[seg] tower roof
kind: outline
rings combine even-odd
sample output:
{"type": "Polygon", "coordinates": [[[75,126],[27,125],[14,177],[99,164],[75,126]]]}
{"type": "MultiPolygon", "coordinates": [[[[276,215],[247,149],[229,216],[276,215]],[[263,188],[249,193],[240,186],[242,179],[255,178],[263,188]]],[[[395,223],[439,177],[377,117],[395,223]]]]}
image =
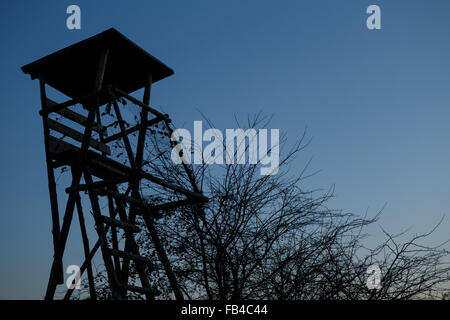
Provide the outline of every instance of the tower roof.
{"type": "Polygon", "coordinates": [[[126,92],[130,93],[143,87],[151,73],[153,83],[174,74],[173,70],[141,48],[115,29],[111,28],[103,32],[55,52],[22,67],[23,72],[30,75],[32,79],[38,78],[40,74],[44,74],[46,83],[71,98],[78,98],[89,95],[94,91],[98,68],[101,56],[105,49],[109,46],[109,52],[104,77],[104,84],[111,85],[126,92]]]}

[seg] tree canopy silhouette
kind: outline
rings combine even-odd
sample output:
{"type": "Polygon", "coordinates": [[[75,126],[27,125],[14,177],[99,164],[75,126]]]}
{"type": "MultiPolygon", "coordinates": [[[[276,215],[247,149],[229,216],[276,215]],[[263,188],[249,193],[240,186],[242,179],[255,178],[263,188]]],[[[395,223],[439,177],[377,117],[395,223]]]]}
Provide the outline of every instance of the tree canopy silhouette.
{"type": "MultiPolygon", "coordinates": [[[[291,164],[308,144],[304,134],[290,150],[282,150],[279,174],[261,176],[258,169],[259,164],[189,165],[190,171],[173,163],[170,157],[171,149],[159,141],[166,138],[171,133],[155,127],[153,132],[149,132],[145,155],[145,170],[164,180],[195,190],[200,188],[211,200],[205,205],[189,205],[169,211],[154,213],[160,216],[156,224],[184,295],[190,299],[392,299],[445,298],[448,294],[449,268],[445,260],[449,255],[443,244],[429,247],[421,244],[436,228],[427,233],[406,238],[404,233],[390,234],[383,230],[386,239],[371,249],[365,245],[366,228],[379,220],[379,212],[372,217],[361,216],[327,208],[327,202],[333,195],[333,187],[326,191],[307,189],[307,164],[302,172],[297,172],[291,164]],[[375,263],[381,270],[381,290],[370,290],[367,285],[367,268],[375,263]]],[[[155,190],[153,185],[143,185],[141,191],[143,197],[153,204],[179,200],[173,194],[162,196],[164,189],[155,190]]],[[[158,298],[170,300],[173,296],[161,265],[149,273],[150,282],[165,289],[158,298]]],[[[150,235],[142,230],[138,240],[141,252],[149,257],[155,257],[156,253],[150,235]]],[[[246,128],[267,128],[271,119],[259,116],[247,120],[246,128]]],[[[107,279],[101,272],[97,277],[99,296],[105,298],[109,295],[107,279]]],[[[136,270],[131,269],[132,278],[137,282],[136,270]]],[[[129,298],[140,299],[139,295],[130,293],[129,298]]],[[[286,139],[285,135],[279,144],[285,145],[286,139]]]]}

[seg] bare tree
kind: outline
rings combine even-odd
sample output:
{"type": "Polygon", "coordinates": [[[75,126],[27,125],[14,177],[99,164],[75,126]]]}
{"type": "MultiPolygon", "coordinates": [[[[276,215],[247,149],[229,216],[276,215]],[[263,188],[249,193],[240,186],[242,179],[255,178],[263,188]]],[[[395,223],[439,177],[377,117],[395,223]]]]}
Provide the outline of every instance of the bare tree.
{"type": "MultiPolygon", "coordinates": [[[[304,187],[308,164],[302,172],[295,173],[290,164],[307,145],[304,134],[292,148],[282,153],[279,174],[262,176],[259,172],[260,163],[253,165],[246,164],[200,165],[174,164],[170,157],[171,147],[161,141],[170,137],[171,131],[156,127],[149,135],[146,151],[145,170],[165,180],[206,194],[210,200],[206,205],[188,205],[174,210],[162,212],[156,224],[183,292],[190,299],[391,299],[442,298],[448,293],[449,267],[444,263],[448,255],[443,245],[432,247],[421,245],[420,241],[429,236],[435,229],[428,233],[415,236],[399,244],[399,240],[404,234],[392,235],[386,232],[386,240],[374,248],[365,248],[365,227],[378,221],[379,213],[370,218],[330,209],[326,206],[334,191],[308,190],[304,187]],[[370,290],[367,286],[367,268],[376,263],[381,271],[381,290],[370,290]]],[[[143,185],[141,192],[143,197],[152,203],[181,200],[176,196],[150,185],[143,185]]],[[[152,283],[163,289],[159,298],[173,298],[164,274],[161,268],[148,274],[152,283]]],[[[141,251],[150,257],[156,255],[150,235],[142,232],[138,241],[141,251]]],[[[267,128],[271,120],[258,116],[247,121],[246,128],[267,128]]],[[[98,276],[100,287],[107,284],[98,276]]],[[[286,137],[282,137],[280,145],[286,144],[286,137]]]]}

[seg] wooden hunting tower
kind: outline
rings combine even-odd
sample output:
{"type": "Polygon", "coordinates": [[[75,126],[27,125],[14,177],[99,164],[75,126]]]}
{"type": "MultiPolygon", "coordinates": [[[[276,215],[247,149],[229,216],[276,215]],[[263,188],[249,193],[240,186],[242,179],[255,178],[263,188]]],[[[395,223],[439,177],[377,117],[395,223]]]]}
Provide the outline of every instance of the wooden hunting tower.
{"type": "MultiPolygon", "coordinates": [[[[45,148],[52,219],[54,257],[45,298],[53,300],[57,285],[64,283],[63,256],[75,207],[78,214],[85,256],[80,272],[87,271],[91,299],[96,299],[96,294],[91,262],[96,252],[100,247],[113,299],[125,299],[128,291],[137,292],[152,300],[158,293],[158,289],[150,286],[148,276],[156,262],[140,255],[134,236],[139,229],[136,223],[136,216],[142,216],[176,299],[184,299],[157,231],[154,221],[166,210],[189,204],[203,203],[207,200],[194,185],[191,191],[150,174],[142,169],[145,140],[150,127],[160,124],[171,134],[170,118],[149,106],[151,85],[173,74],[172,70],[114,29],[109,29],[99,34],[58,51],[22,67],[23,72],[30,75],[32,79],[39,79],[45,148]],[[140,187],[144,180],[183,196],[183,200],[153,204],[141,198],[140,187]],[[70,167],[72,182],[64,190],[68,194],[63,220],[60,226],[57,188],[55,182],[55,169],[63,166],[70,167]],[[81,198],[84,194],[88,195],[98,237],[94,246],[90,247],[84,219],[81,198]],[[118,101],[128,100],[140,108],[137,124],[132,127],[128,126],[121,113],[118,101]],[[48,99],[46,92],[46,84],[70,98],[67,102],[58,103],[48,99]],[[110,144],[119,141],[127,158],[123,163],[113,159],[110,144]],[[130,261],[134,263],[141,286],[129,284],[130,261]],[[117,126],[107,127],[103,120],[113,107],[117,126]],[[129,94],[142,88],[144,92],[142,102],[129,94]],[[108,215],[103,215],[100,201],[107,202],[108,215]],[[129,137],[132,133],[137,134],[136,144],[132,144],[129,137]],[[121,234],[126,239],[121,249],[118,238],[121,234]],[[126,185],[126,192],[121,192],[119,187],[126,185]],[[78,112],[75,107],[81,105],[82,112],[78,112]]],[[[68,289],[65,299],[70,298],[73,289],[68,289]]],[[[185,165],[186,173],[191,174],[185,165]]]]}

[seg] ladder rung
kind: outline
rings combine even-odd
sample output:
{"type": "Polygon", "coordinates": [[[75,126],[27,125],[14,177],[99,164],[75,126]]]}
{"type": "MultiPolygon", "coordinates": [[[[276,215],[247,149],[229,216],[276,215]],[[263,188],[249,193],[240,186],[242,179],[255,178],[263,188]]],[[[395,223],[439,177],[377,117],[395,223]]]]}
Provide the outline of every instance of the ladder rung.
{"type": "Polygon", "coordinates": [[[137,287],[137,286],[121,284],[119,286],[127,290],[139,293],[145,294],[149,294],[155,296],[159,295],[160,293],[158,290],[150,288],[137,287]]]}
{"type": "Polygon", "coordinates": [[[106,224],[117,227],[133,232],[137,233],[141,231],[137,226],[132,224],[126,223],[116,219],[111,218],[106,216],[102,216],[102,221],[106,224]]]}
{"type": "Polygon", "coordinates": [[[148,264],[153,267],[154,265],[152,261],[142,256],[119,250],[109,248],[108,251],[111,255],[119,256],[119,257],[142,262],[148,264]]]}

